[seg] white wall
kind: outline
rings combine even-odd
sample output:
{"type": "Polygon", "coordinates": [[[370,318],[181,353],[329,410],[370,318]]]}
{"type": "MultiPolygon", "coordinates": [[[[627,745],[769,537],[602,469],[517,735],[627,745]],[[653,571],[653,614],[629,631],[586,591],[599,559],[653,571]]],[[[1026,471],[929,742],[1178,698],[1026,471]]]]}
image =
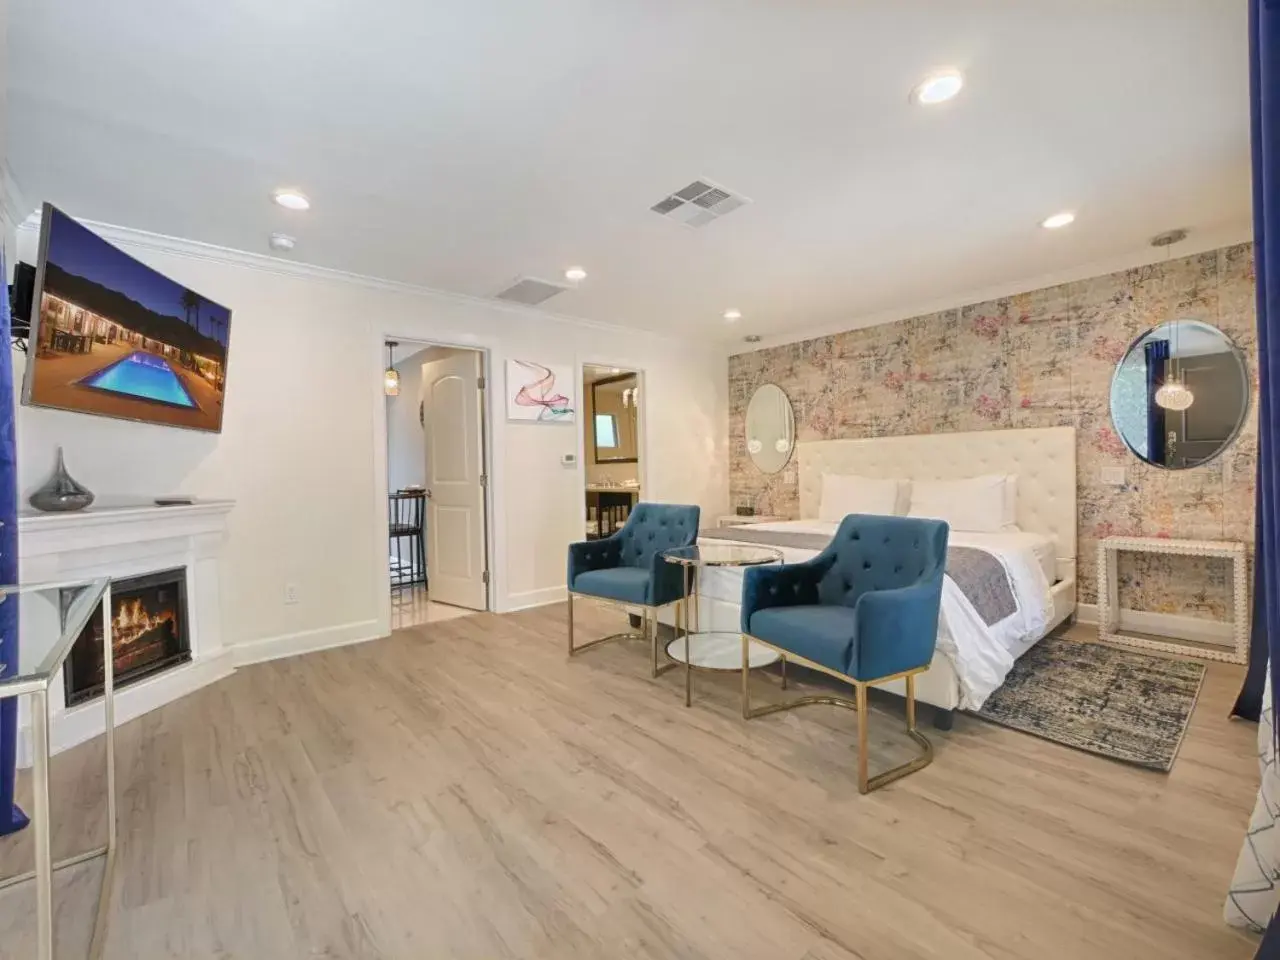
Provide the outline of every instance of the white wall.
{"type": "MultiPolygon", "coordinates": [[[[23,498],[45,478],[60,443],[72,474],[101,496],[152,496],[174,492],[236,499],[225,563],[223,623],[228,644],[268,643],[262,650],[298,649],[384,634],[388,630],[389,600],[380,585],[387,551],[378,524],[385,521],[384,338],[430,341],[488,349],[493,415],[491,442],[494,493],[492,574],[498,611],[562,598],[566,543],[581,536],[583,512],[582,434],[579,425],[507,424],[504,415],[505,360],[516,357],[578,366],[587,361],[624,364],[644,371],[645,492],[648,499],[698,503],[708,518],[727,508],[727,363],[722,351],[633,332],[557,319],[543,313],[343,275],[187,242],[94,226],[120,246],[183,284],[233,308],[233,322],[223,433],[211,435],[35,408],[21,408],[18,419],[20,480],[23,498]],[[284,584],[298,584],[300,604],[283,604],[284,584]],[[566,452],[578,454],[578,466],[566,469],[559,461],[566,452]]],[[[34,258],[37,232],[25,227],[18,236],[21,255],[34,258]]]]}

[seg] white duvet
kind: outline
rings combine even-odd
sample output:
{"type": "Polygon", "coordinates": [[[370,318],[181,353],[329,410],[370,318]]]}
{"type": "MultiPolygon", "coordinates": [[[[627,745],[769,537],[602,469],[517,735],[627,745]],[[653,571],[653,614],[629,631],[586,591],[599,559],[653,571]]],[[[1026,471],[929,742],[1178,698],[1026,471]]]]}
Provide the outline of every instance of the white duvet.
{"type": "MultiPolygon", "coordinates": [[[[989,627],[949,576],[944,579],[937,652],[949,660],[960,681],[962,709],[978,709],[1003,682],[1016,660],[1042,636],[1052,617],[1052,601],[1045,559],[1053,555],[1051,538],[1016,531],[999,533],[970,533],[951,531],[949,544],[982,548],[998,558],[1008,574],[1017,606],[1017,612],[989,627]]],[[[701,570],[700,593],[733,605],[741,604],[742,569],[727,567],[712,567],[701,570]]],[[[813,520],[802,520],[753,525],[755,530],[777,530],[834,535],[838,523],[813,520]]],[[[796,563],[810,558],[820,551],[781,547],[785,563],[796,563]]]]}

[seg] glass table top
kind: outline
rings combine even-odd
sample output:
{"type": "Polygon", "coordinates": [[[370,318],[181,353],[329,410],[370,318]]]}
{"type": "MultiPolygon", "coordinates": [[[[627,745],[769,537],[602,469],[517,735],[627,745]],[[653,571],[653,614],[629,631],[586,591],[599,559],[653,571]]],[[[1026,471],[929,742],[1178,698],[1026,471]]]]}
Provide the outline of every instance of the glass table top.
{"type": "Polygon", "coordinates": [[[690,566],[747,566],[780,563],[783,559],[783,553],[776,548],[733,544],[702,544],[669,549],[663,552],[662,557],[669,562],[690,566]]]}
{"type": "MultiPolygon", "coordinates": [[[[106,578],[51,583],[0,586],[0,615],[11,605],[17,606],[21,625],[15,658],[12,643],[0,645],[0,697],[8,697],[48,688],[80,634],[95,612],[110,581],[106,578]]],[[[7,616],[0,616],[0,629],[5,629],[7,616]]]]}

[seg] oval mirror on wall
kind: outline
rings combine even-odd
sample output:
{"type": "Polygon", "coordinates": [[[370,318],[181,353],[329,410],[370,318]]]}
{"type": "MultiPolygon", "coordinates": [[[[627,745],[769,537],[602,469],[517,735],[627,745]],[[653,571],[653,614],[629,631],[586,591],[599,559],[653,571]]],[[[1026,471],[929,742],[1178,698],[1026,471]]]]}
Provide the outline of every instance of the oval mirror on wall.
{"type": "Polygon", "coordinates": [[[795,438],[795,426],[792,406],[785,392],[774,383],[761,385],[752,395],[746,413],[745,440],[748,454],[757,468],[768,474],[777,473],[787,464],[794,448],[795,438]]]}
{"type": "Polygon", "coordinates": [[[1110,403],[1112,420],[1116,430],[1132,452],[1147,463],[1167,469],[1185,469],[1205,464],[1223,452],[1237,436],[1248,412],[1250,385],[1243,353],[1227,335],[1211,325],[1197,320],[1171,320],[1147,331],[1132,344],[1117,367],[1112,381],[1110,403]]]}

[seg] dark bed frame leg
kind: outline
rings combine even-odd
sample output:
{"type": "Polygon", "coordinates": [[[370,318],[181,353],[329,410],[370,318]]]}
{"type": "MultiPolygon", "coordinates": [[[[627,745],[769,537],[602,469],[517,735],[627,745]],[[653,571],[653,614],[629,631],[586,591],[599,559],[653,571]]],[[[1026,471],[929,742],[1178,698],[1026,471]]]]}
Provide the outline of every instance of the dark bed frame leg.
{"type": "Polygon", "coordinates": [[[954,710],[935,708],[933,720],[933,724],[936,729],[943,731],[949,731],[953,728],[954,716],[954,710]]]}
{"type": "Polygon", "coordinates": [[[630,625],[633,630],[638,630],[641,625],[641,617],[632,613],[629,617],[630,625]]]}

